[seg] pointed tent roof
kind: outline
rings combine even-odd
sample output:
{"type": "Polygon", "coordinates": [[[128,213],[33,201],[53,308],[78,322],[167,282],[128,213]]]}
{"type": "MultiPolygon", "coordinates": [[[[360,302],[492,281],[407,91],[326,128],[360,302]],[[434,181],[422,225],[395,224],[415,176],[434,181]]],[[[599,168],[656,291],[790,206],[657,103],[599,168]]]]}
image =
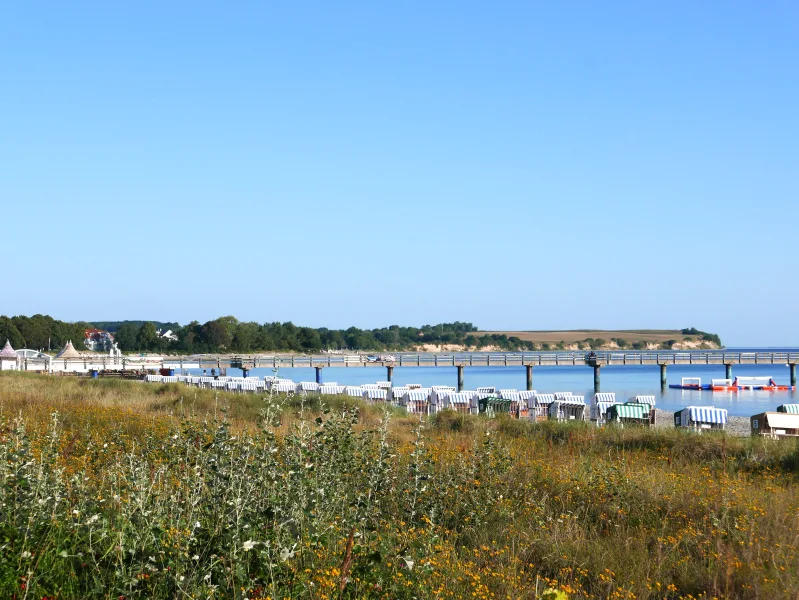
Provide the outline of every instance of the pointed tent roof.
{"type": "Polygon", "coordinates": [[[68,341],[60,353],[56,355],[56,358],[66,359],[75,358],[82,358],[82,356],[74,347],[71,341],[68,341]]]}
{"type": "Polygon", "coordinates": [[[11,345],[9,340],[7,338],[5,345],[1,351],[0,349],[0,358],[11,358],[16,359],[17,355],[11,345]]]}

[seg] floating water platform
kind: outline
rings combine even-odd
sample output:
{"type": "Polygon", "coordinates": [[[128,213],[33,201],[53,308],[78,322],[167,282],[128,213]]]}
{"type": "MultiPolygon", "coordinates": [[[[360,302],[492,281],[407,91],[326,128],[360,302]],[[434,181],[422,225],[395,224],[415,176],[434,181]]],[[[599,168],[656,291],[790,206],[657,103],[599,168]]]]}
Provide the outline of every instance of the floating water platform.
{"type": "Polygon", "coordinates": [[[698,391],[723,391],[730,392],[746,390],[761,391],[790,391],[795,389],[795,386],[777,384],[772,377],[736,377],[735,380],[725,379],[713,379],[710,384],[701,384],[701,378],[688,377],[690,378],[682,378],[680,384],[670,384],[669,387],[673,389],[691,390],[698,391]]]}

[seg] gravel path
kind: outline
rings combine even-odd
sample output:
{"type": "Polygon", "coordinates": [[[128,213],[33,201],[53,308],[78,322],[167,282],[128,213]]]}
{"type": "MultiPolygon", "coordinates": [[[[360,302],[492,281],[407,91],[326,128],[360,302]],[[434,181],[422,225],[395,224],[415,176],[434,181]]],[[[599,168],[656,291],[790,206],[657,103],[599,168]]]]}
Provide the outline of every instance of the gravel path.
{"type": "MultiPolygon", "coordinates": [[[[725,429],[729,435],[743,437],[747,437],[751,435],[750,419],[748,417],[734,416],[729,416],[725,429]]],[[[655,427],[674,427],[674,412],[655,408],[655,427]]]]}

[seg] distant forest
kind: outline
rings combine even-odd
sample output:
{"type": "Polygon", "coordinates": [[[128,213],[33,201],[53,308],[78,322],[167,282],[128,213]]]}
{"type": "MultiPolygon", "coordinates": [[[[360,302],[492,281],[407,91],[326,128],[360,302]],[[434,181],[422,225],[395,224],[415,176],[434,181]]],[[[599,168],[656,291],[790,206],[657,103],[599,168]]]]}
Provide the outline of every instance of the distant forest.
{"type": "MultiPolygon", "coordinates": [[[[565,348],[564,343],[537,343],[502,334],[482,334],[472,323],[459,322],[411,327],[392,326],[368,330],[353,327],[343,330],[297,326],[290,322],[273,322],[269,323],[242,322],[231,316],[222,317],[202,324],[194,321],[184,326],[174,323],[151,321],[107,321],[66,323],[45,315],[0,317],[0,345],[7,337],[15,348],[29,348],[39,350],[58,350],[70,339],[78,350],[84,350],[84,329],[94,328],[112,331],[120,349],[127,352],[211,353],[220,352],[247,353],[265,351],[305,352],[310,353],[325,350],[399,351],[413,349],[423,344],[453,344],[475,349],[492,346],[502,350],[560,350],[565,348]],[[157,334],[171,329],[178,339],[171,341],[157,334]]],[[[697,340],[721,345],[720,337],[693,328],[683,329],[681,334],[695,336],[697,340]]],[[[601,339],[587,339],[576,344],[581,349],[598,349],[607,345],[608,341],[601,339]]],[[[629,343],[613,338],[611,342],[621,348],[645,349],[646,341],[629,343]]],[[[677,341],[671,340],[660,346],[669,349],[677,341]]]]}

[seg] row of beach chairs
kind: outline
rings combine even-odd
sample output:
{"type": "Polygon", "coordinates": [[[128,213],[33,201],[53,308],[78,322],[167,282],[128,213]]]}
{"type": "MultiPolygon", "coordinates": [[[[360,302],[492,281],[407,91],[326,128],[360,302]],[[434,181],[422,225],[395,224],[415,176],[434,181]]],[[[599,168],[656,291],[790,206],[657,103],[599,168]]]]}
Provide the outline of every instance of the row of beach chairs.
{"type": "MultiPolygon", "coordinates": [[[[621,403],[612,392],[595,393],[587,405],[584,397],[567,392],[543,393],[486,387],[459,392],[452,386],[433,386],[426,388],[417,383],[393,387],[390,382],[347,386],[332,382],[297,382],[279,377],[214,377],[182,375],[147,375],[144,380],[155,383],[180,383],[201,388],[240,393],[262,393],[343,395],[362,399],[368,402],[383,402],[405,408],[408,413],[430,415],[447,409],[468,414],[486,414],[490,416],[506,413],[515,418],[535,420],[581,421],[590,419],[600,425],[613,424],[621,426],[631,424],[648,426],[654,424],[655,395],[639,395],[621,403]]],[[[674,415],[674,426],[699,430],[723,430],[727,421],[727,410],[703,405],[702,407],[685,407],[674,415]]],[[[769,419],[775,423],[787,417],[766,416],[775,412],[753,417],[753,431],[758,430],[763,436],[764,421],[769,435],[783,431],[776,427],[768,427],[769,419]]],[[[779,413],[796,414],[799,420],[799,405],[785,405],[778,408],[779,413]]],[[[786,435],[799,435],[799,423],[796,429],[791,428],[786,435]]]]}

